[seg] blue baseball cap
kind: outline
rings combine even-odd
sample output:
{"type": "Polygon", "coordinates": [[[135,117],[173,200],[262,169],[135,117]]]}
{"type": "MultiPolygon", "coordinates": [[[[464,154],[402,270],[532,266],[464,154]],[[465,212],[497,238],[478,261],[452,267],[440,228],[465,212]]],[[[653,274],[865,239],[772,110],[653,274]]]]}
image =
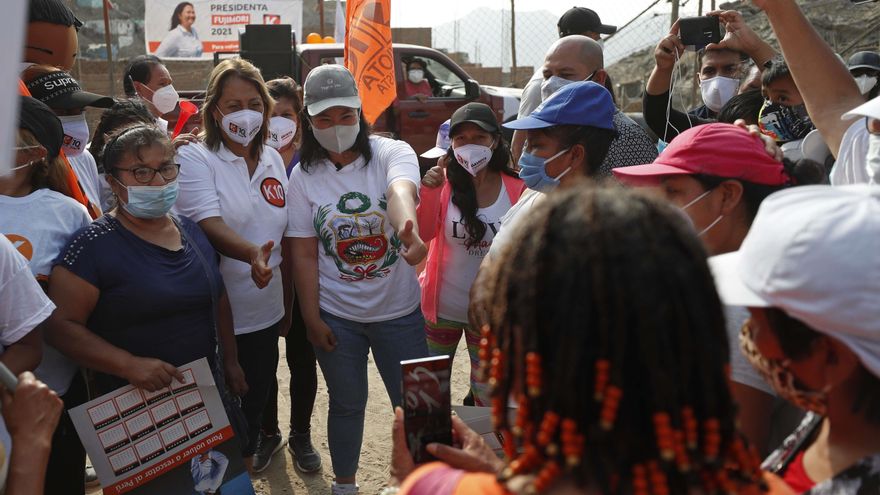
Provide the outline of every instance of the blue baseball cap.
{"type": "Polygon", "coordinates": [[[579,81],[567,84],[555,92],[533,111],[529,116],[506,123],[504,127],[517,130],[524,130],[537,129],[561,125],[590,126],[614,131],[613,116],[616,110],[610,94],[603,86],[591,81],[579,81]]]}

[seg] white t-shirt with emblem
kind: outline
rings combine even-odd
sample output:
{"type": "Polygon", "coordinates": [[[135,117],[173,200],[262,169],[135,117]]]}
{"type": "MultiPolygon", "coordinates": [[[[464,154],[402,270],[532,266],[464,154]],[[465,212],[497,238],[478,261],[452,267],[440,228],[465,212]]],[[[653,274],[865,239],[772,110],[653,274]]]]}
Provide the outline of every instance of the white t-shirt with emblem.
{"type": "Polygon", "coordinates": [[[265,145],[253,175],[249,177],[245,159],[230,152],[222,143],[217,151],[211,151],[202,143],[192,143],[178,148],[177,156],[180,167],[179,183],[180,191],[175,208],[178,213],[197,222],[213,217],[220,217],[238,235],[259,246],[270,240],[274,241],[269,263],[273,276],[268,286],[262,289],[257,288],[251,277],[250,264],[221,255],[219,264],[232,309],[236,336],[265,329],[278,322],[284,315],[282,279],[280,270],[281,256],[281,241],[287,228],[286,191],[288,182],[282,157],[273,149],[265,145]]]}
{"type": "MultiPolygon", "coordinates": [[[[91,223],[91,218],[82,204],[60,193],[47,189],[39,189],[24,197],[0,196],[0,231],[26,259],[32,276],[41,282],[47,282],[55,259],[75,232],[91,223]]],[[[76,365],[51,346],[45,345],[42,361],[35,371],[35,375],[59,395],[65,394],[77,369],[76,365]]]]}
{"type": "Polygon", "coordinates": [[[438,316],[443,319],[464,323],[468,322],[468,310],[470,290],[483,259],[487,254],[500,227],[501,219],[511,207],[509,196],[502,182],[498,197],[494,203],[488,207],[478,209],[477,215],[486,225],[486,231],[481,241],[469,247],[465,245],[468,235],[459,209],[450,199],[444,224],[445,246],[441,262],[442,274],[438,305],[438,316]]]}
{"type": "Polygon", "coordinates": [[[386,321],[408,315],[420,305],[420,290],[414,268],[403,259],[399,251],[402,246],[396,235],[387,213],[386,192],[391,183],[408,180],[418,188],[420,178],[418,160],[412,148],[406,143],[372,135],[370,140],[373,156],[365,166],[363,156],[338,171],[328,159],[312,164],[307,173],[300,163],[292,170],[288,195],[289,227],[286,236],[302,238],[318,237],[319,305],[321,309],[341,318],[363,323],[386,321]]]}

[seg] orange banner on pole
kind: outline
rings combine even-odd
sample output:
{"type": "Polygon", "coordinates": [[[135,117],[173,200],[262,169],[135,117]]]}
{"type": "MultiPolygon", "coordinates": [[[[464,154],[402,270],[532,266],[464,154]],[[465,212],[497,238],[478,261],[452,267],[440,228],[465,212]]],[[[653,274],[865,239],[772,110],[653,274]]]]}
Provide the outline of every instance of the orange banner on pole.
{"type": "Polygon", "coordinates": [[[351,72],[357,84],[365,118],[369,123],[373,123],[397,97],[397,93],[390,21],[390,0],[348,0],[346,8],[345,65],[351,72]]]}

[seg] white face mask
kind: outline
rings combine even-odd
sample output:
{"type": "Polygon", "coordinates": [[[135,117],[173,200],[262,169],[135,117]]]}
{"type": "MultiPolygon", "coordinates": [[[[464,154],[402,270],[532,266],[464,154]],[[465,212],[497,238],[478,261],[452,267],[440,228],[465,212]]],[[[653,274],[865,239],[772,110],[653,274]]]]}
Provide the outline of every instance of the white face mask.
{"type": "Polygon", "coordinates": [[[263,119],[263,114],[254,110],[244,109],[225,115],[221,112],[223,116],[221,124],[224,132],[233,141],[247,147],[262,127],[263,119]]]}
{"type": "Polygon", "coordinates": [[[73,157],[81,155],[86,146],[90,136],[88,125],[85,114],[70,116],[60,116],[58,117],[62,124],[64,133],[63,143],[62,147],[65,154],[69,157],[73,157]]]}
{"type": "Polygon", "coordinates": [[[153,104],[160,113],[166,114],[174,110],[179,100],[179,95],[171,84],[154,91],[151,100],[153,104]]]}
{"type": "Polygon", "coordinates": [[[476,176],[478,172],[486,167],[491,159],[494,151],[490,148],[482,145],[474,144],[468,144],[452,148],[454,155],[459,164],[469,173],[473,176],[476,176]]]}
{"type": "Polygon", "coordinates": [[[875,87],[879,79],[875,76],[869,76],[865,74],[854,79],[862,95],[866,95],[875,87]]]}
{"type": "MultiPolygon", "coordinates": [[[[567,79],[554,75],[549,78],[544,80],[541,85],[541,91],[542,101],[547,99],[559,89],[567,85],[578,81],[567,79]]],[[[595,70],[594,72],[581,81],[589,81],[595,73],[595,70]]]]}
{"type": "Polygon", "coordinates": [[[313,135],[321,146],[330,152],[341,153],[350,149],[354,144],[360,130],[360,122],[352,125],[338,125],[329,127],[325,129],[319,129],[312,124],[313,135]]]}
{"type": "MultiPolygon", "coordinates": [[[[714,191],[714,189],[709,189],[704,192],[685,205],[681,207],[681,211],[685,212],[688,208],[697,203],[706,197],[714,191]]],[[[706,227],[696,234],[700,238],[720,222],[724,217],[724,215],[720,215],[706,227]]],[[[693,222],[690,217],[686,215],[687,219],[692,222],[691,223],[693,226],[693,222]]]]}
{"type": "Polygon", "coordinates": [[[867,162],[866,166],[869,177],[869,183],[874,184],[880,184],[880,136],[871,133],[868,138],[868,147],[867,162]]]}
{"type": "Polygon", "coordinates": [[[276,116],[269,119],[268,131],[268,135],[266,143],[274,149],[279,150],[289,144],[293,139],[297,130],[297,126],[295,121],[286,117],[276,116]]]}
{"type": "Polygon", "coordinates": [[[408,70],[408,77],[410,81],[414,84],[419,84],[424,78],[424,71],[419,69],[408,70]]]}
{"type": "Polygon", "coordinates": [[[714,112],[719,112],[722,108],[737,92],[739,87],[740,80],[721,76],[717,76],[712,78],[701,81],[700,85],[703,102],[708,108],[714,112]]]}

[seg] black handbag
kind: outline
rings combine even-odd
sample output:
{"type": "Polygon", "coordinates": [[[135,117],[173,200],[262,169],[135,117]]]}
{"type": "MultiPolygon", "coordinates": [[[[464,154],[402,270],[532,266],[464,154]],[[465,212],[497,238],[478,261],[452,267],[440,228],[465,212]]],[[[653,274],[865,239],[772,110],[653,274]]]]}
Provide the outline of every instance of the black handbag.
{"type": "Polygon", "coordinates": [[[182,236],[195,252],[202,266],[209,283],[212,302],[214,329],[216,341],[214,363],[212,367],[212,372],[218,391],[229,421],[235,435],[238,439],[242,450],[248,443],[248,422],[241,407],[241,398],[231,392],[226,384],[223,360],[222,344],[217,325],[218,315],[217,288],[211,273],[210,266],[196,243],[188,236],[180,223],[172,216],[174,222],[182,236]]]}

